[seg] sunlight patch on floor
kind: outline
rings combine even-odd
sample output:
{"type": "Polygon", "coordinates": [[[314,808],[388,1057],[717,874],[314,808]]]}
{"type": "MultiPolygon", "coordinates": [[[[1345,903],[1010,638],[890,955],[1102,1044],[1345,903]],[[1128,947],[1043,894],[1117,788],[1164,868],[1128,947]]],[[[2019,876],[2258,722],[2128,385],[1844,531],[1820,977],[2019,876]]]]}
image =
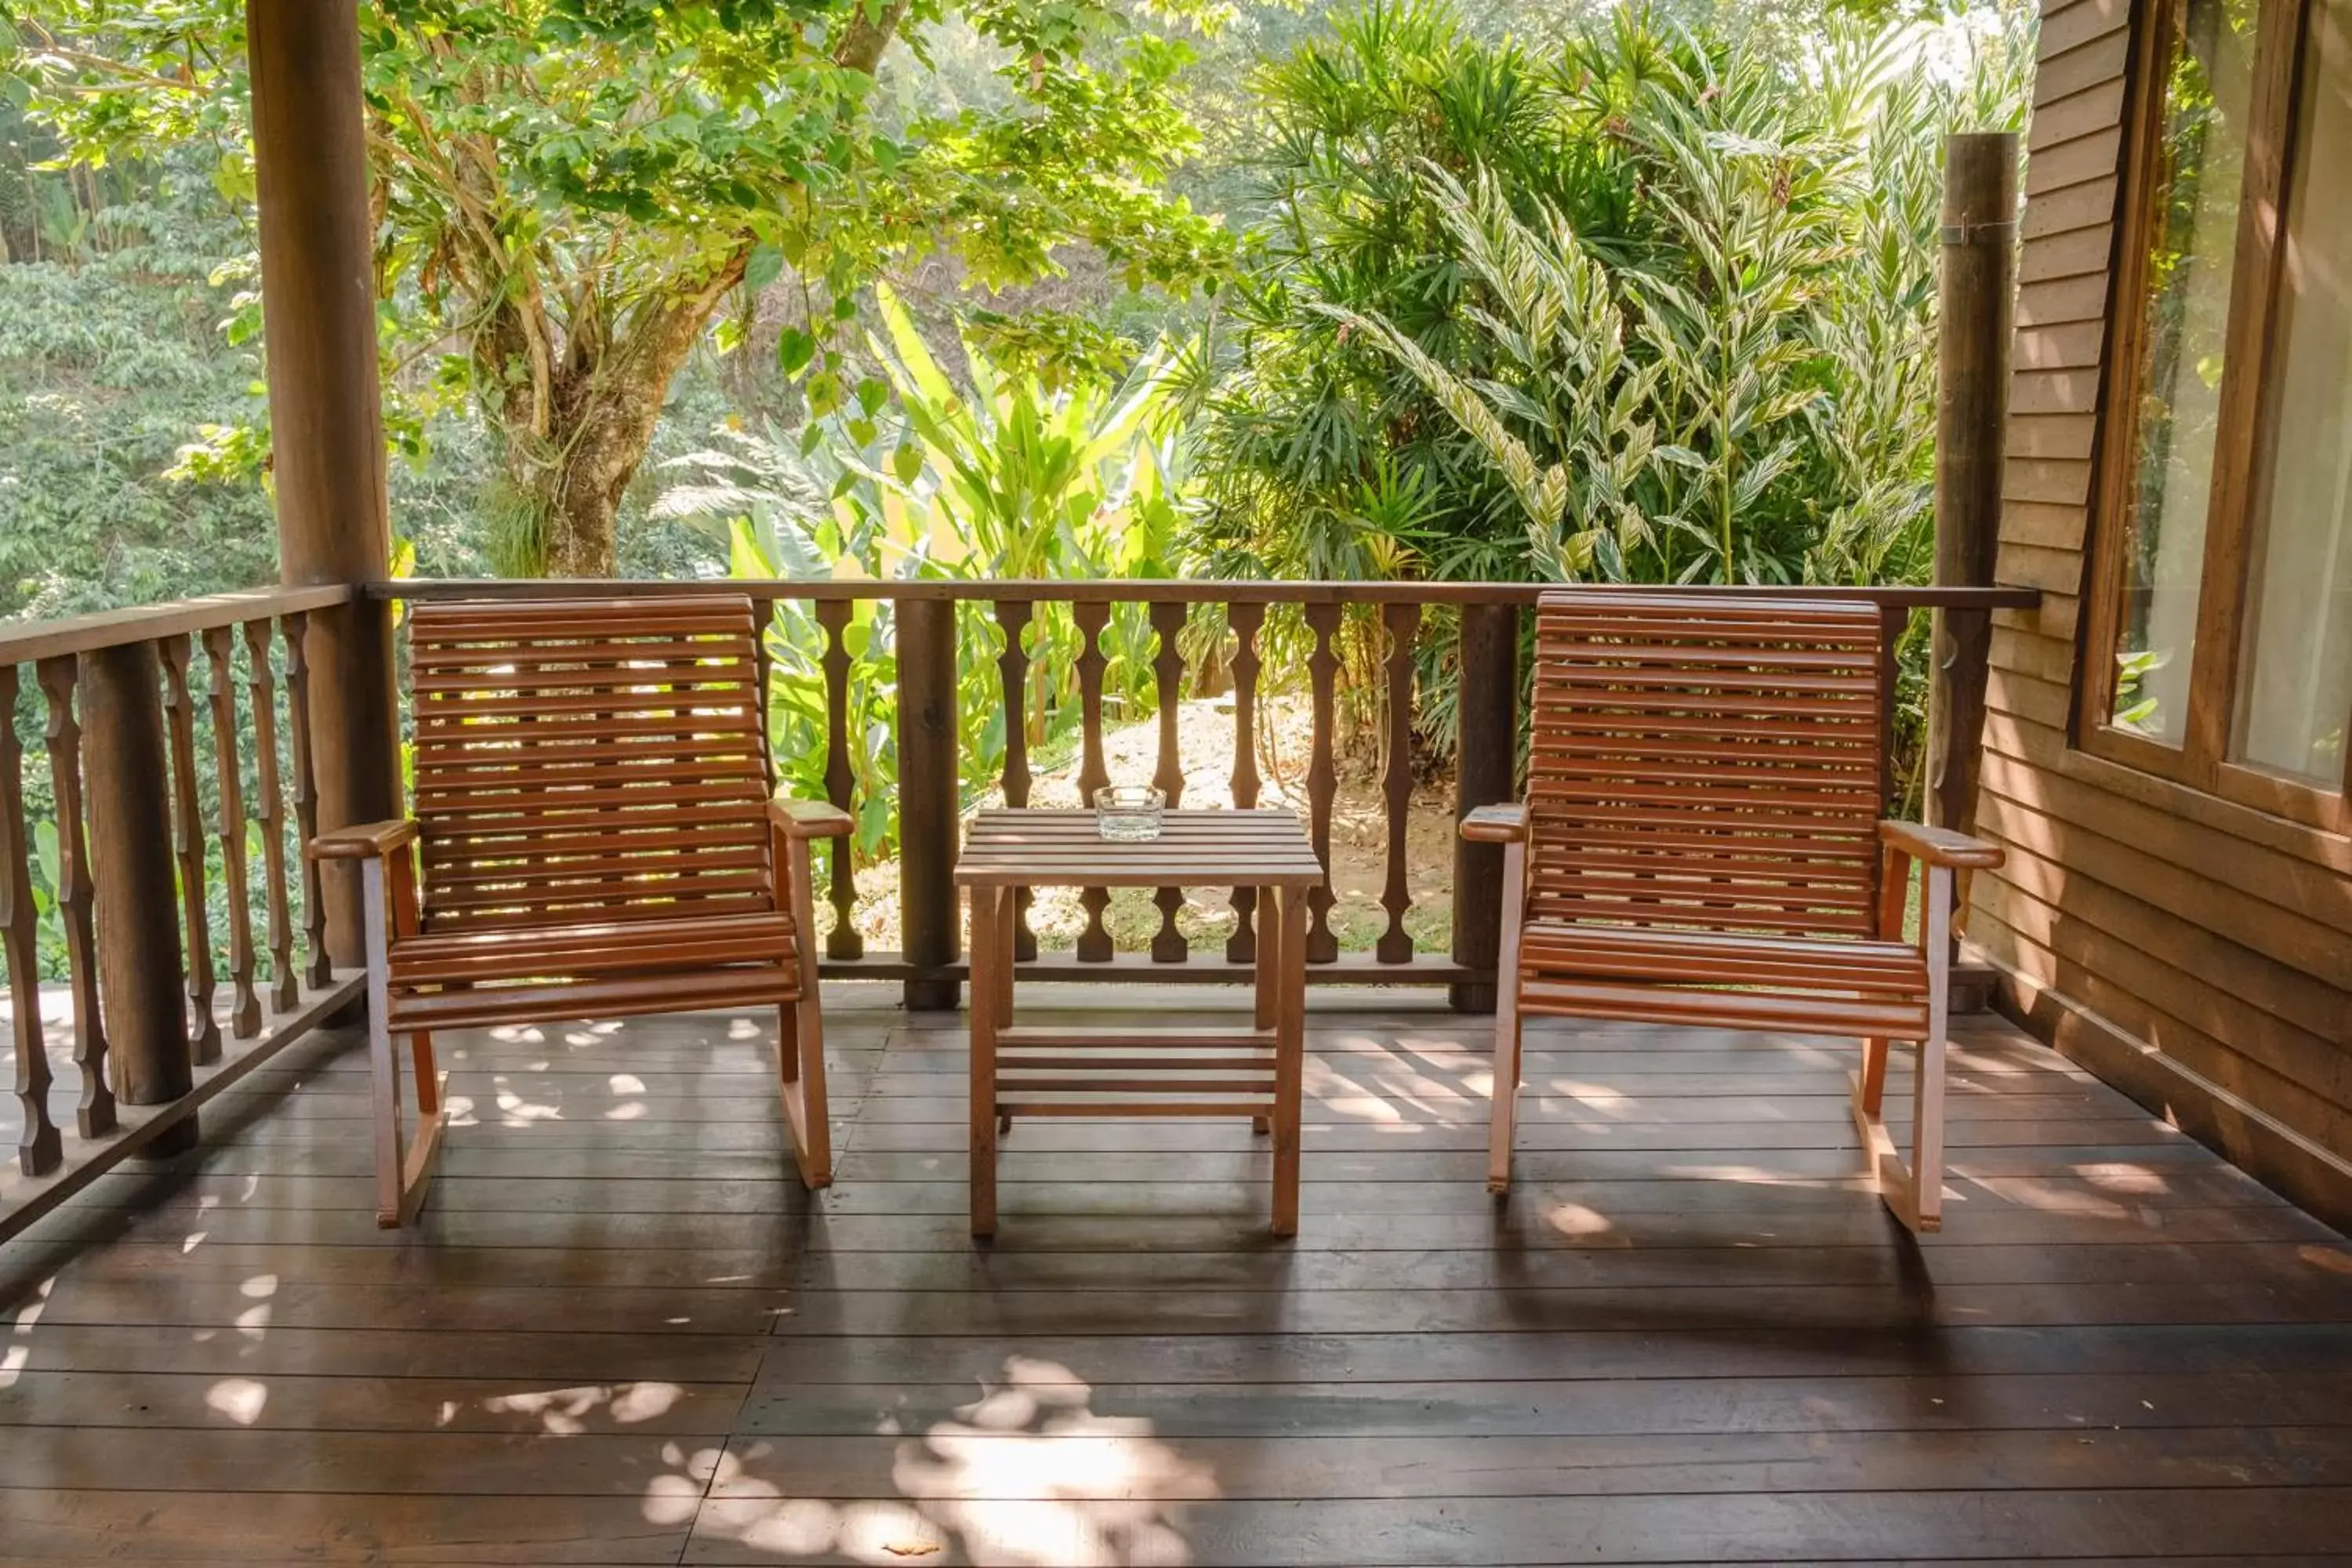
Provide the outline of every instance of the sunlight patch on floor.
{"type": "Polygon", "coordinates": [[[260,1416],[268,1402],[268,1390],[265,1384],[253,1379],[232,1377],[219,1380],[207,1390],[205,1400],[207,1408],[241,1426],[251,1426],[260,1416]]]}
{"type": "MultiPolygon", "coordinates": [[[[999,1383],[982,1384],[982,1397],[898,1444],[890,1475],[898,1500],[840,1501],[798,1497],[756,1473],[774,1447],[758,1443],[740,1452],[670,1457],[671,1471],[647,1489],[645,1517],[657,1523],[696,1519],[697,1526],[787,1561],[837,1555],[869,1563],[903,1562],[955,1548],[967,1560],[1036,1565],[1189,1565],[1194,1558],[1178,1514],[1185,1503],[1221,1497],[1213,1470],[1155,1436],[1150,1420],[1096,1414],[1089,1383],[1056,1362],[1012,1356],[999,1383]]],[[[887,1416],[876,1429],[887,1436],[902,1429],[887,1416]]]]}
{"type": "MultiPolygon", "coordinates": [[[[492,1415],[521,1415],[536,1418],[544,1434],[573,1436],[588,1431],[588,1416],[602,1408],[612,1421],[623,1425],[639,1424],[665,1415],[685,1397],[685,1389],[671,1382],[647,1381],[618,1384],[585,1385],[490,1396],[481,1402],[482,1408],[492,1415]]],[[[446,1407],[442,1426],[455,1417],[455,1406],[446,1407]]]]}

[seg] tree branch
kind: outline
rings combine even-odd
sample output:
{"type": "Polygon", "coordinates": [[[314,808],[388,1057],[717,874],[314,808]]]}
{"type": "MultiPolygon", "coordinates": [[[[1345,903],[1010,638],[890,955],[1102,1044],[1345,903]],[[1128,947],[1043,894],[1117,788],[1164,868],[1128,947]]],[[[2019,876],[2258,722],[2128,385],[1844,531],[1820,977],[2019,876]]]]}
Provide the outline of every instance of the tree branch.
{"type": "Polygon", "coordinates": [[[871,75],[877,70],[881,57],[909,8],[909,0],[858,0],[856,15],[835,50],[834,59],[836,66],[871,75]]]}

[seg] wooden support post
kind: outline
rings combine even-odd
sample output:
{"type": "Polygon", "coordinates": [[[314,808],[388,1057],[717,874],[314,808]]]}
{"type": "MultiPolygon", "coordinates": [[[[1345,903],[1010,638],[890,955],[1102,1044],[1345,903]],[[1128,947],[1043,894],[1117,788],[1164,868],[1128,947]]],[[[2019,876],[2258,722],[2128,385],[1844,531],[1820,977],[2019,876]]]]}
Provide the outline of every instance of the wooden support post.
{"type": "MultiPolygon", "coordinates": [[[[306,0],[247,0],[247,34],[257,186],[258,226],[281,577],[288,584],[377,582],[388,576],[390,536],[380,404],[374,258],[356,8],[306,0]]],[[[314,616],[310,656],[317,684],[313,718],[320,825],[330,828],[400,816],[390,605],[365,599],[314,616]]],[[[345,861],[328,868],[326,939],[336,963],[355,969],[364,962],[364,924],[357,875],[345,861]]]]}
{"type": "MultiPolygon", "coordinates": [[[[1494,603],[1464,605],[1459,630],[1457,822],[1478,806],[1516,800],[1519,618],[1517,606],[1494,603]]],[[[1454,893],[1452,956],[1456,963],[1491,968],[1498,962],[1503,925],[1504,854],[1501,846],[1467,842],[1456,835],[1454,845],[1454,893]]],[[[1497,988],[1490,983],[1460,983],[1449,986],[1449,1000],[1456,1012],[1492,1013],[1497,1005],[1497,988]]]]}
{"type": "MultiPolygon", "coordinates": [[[[130,642],[81,656],[79,675],[85,788],[92,847],[99,979],[116,1095],[123,1105],[163,1105],[190,1091],[194,1083],[189,1032],[181,992],[182,953],[175,908],[173,837],[159,670],[152,644],[130,642]]],[[[196,1146],[197,1117],[190,1114],[148,1145],[147,1153],[170,1154],[196,1146]]]]}
{"type": "MultiPolygon", "coordinates": [[[[954,603],[944,600],[907,599],[896,605],[900,832],[900,908],[905,959],[919,968],[937,969],[954,963],[959,955],[956,889],[952,879],[958,853],[959,784],[954,603]]],[[[904,983],[904,1005],[910,1010],[952,1011],[959,1004],[961,985],[953,979],[919,978],[904,983]]]]}
{"type": "MultiPolygon", "coordinates": [[[[2019,148],[2015,132],[1964,132],[1947,137],[1942,212],[1937,465],[1936,481],[1935,583],[1939,586],[1990,586],[1997,553],[2016,263],[2019,148]]],[[[1923,813],[1928,824],[1972,833],[1976,816],[1991,626],[1988,609],[1934,611],[1923,813]]]]}

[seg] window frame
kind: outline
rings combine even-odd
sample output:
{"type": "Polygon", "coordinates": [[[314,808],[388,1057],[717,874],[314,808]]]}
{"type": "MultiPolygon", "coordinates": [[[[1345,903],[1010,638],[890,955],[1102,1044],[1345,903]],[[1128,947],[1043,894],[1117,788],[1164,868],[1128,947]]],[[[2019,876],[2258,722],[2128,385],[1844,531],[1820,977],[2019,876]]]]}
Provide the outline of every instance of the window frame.
{"type": "Polygon", "coordinates": [[[2112,723],[2127,516],[2132,500],[2148,268],[2158,215],[2156,174],[2165,121],[2168,51],[2184,0],[2147,0],[2132,48],[2105,358],[2089,578],[2074,743],[2093,754],[2268,813],[2332,831],[2352,831],[2352,746],[2347,746],[2345,774],[2329,784],[2290,777],[2229,758],[2258,508],[2267,500],[2261,464],[2272,446],[2274,331],[2282,279],[2281,223],[2292,180],[2298,105],[2314,0],[2261,0],[2218,420],[2182,742],[2177,748],[2112,723]]]}

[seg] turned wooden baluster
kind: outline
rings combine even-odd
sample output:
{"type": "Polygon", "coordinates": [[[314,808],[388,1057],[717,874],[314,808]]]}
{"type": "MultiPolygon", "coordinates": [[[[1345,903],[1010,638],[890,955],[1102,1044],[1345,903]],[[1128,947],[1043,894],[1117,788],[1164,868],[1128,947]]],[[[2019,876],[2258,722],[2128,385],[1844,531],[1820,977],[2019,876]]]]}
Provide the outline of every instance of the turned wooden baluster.
{"type": "Polygon", "coordinates": [[[1388,643],[1386,655],[1385,749],[1383,784],[1387,837],[1385,885],[1382,901],[1389,921],[1376,947],[1377,959],[1383,963],[1404,963],[1413,959],[1414,944],[1402,921],[1411,903],[1407,869],[1412,724],[1413,650],[1422,608],[1413,604],[1391,604],[1383,608],[1382,617],[1388,643]]]}
{"type": "Polygon", "coordinates": [[[318,798],[313,761],[307,648],[308,616],[299,613],[285,616],[282,628],[288,652],[286,675],[289,752],[294,773],[292,795],[302,892],[302,928],[305,952],[304,982],[313,988],[323,988],[332,983],[331,967],[325,942],[325,913],[320,865],[306,851],[318,834],[318,798]]]}
{"type": "MultiPolygon", "coordinates": [[[[1081,689],[1083,748],[1078,786],[1082,809],[1094,809],[1096,792],[1109,784],[1103,742],[1103,685],[1107,660],[1099,647],[1099,636],[1108,622],[1110,605],[1102,600],[1073,604],[1073,617],[1081,639],[1076,666],[1081,689]]],[[[1076,942],[1076,956],[1083,962],[1109,962],[1113,956],[1113,944],[1104,921],[1110,895],[1105,888],[1083,889],[1079,899],[1087,921],[1076,942]]]]}
{"type": "Polygon", "coordinates": [[[236,1038],[248,1039],[259,1032],[262,1012],[255,986],[255,959],[247,866],[241,757],[238,742],[233,661],[235,639],[233,627],[219,626],[204,633],[209,676],[208,698],[214,731],[218,800],[216,831],[222,850],[228,916],[229,958],[233,993],[229,1028],[236,1038]]]}
{"type": "Polygon", "coordinates": [[[211,953],[205,876],[205,836],[198,798],[193,703],[187,678],[193,653],[193,638],[169,636],[156,640],[163,672],[165,730],[172,774],[170,813],[173,847],[179,872],[184,942],[184,973],[188,1007],[190,1058],[194,1065],[210,1065],[220,1058],[223,1040],[213,1005],[215,982],[211,953]]]}
{"type": "Polygon", "coordinates": [[[1898,647],[1910,625],[1912,612],[1908,607],[1882,605],[1878,662],[1881,687],[1879,721],[1881,756],[1890,761],[1882,768],[1882,817],[1899,820],[1904,815],[1905,801],[1901,781],[1890,760],[1895,755],[1895,725],[1899,673],[1898,647]]]}
{"type": "Polygon", "coordinates": [[[254,713],[266,905],[266,936],[272,961],[270,1006],[278,1013],[291,1012],[299,1003],[299,984],[293,960],[293,943],[285,847],[285,812],[279,750],[272,641],[273,623],[266,619],[245,623],[242,629],[250,658],[249,689],[254,713]]]}
{"type": "Polygon", "coordinates": [[[20,673],[14,665],[0,667],[0,947],[5,947],[16,1063],[14,1091],[22,1110],[16,1157],[23,1175],[37,1178],[62,1164],[62,1134],[52,1119],[48,1100],[53,1080],[40,1011],[37,922],[30,876],[30,847],[26,829],[22,795],[22,747],[15,722],[20,673]]]}
{"type": "MultiPolygon", "coordinates": [[[[1261,664],[1256,644],[1266,613],[1263,603],[1235,603],[1228,607],[1227,619],[1237,639],[1231,664],[1234,683],[1235,734],[1232,790],[1234,805],[1242,810],[1257,806],[1261,782],[1256,761],[1256,700],[1261,664]]],[[[1236,927],[1226,945],[1227,960],[1235,963],[1255,963],[1257,955],[1254,921],[1256,889],[1235,889],[1230,900],[1236,914],[1236,927]]]]}
{"type": "MultiPolygon", "coordinates": [[[[774,626],[775,600],[755,597],[751,602],[755,639],[755,707],[761,741],[760,754],[766,784],[771,795],[776,790],[778,779],[771,736],[770,715],[772,687],[773,658],[770,639],[774,626]]],[[[784,875],[782,866],[774,870],[779,879],[784,875]]]]}
{"type": "MultiPolygon", "coordinates": [[[[1027,673],[1030,662],[1023,643],[1024,634],[1033,616],[1034,605],[1030,601],[1010,600],[995,604],[995,614],[1006,643],[999,658],[1005,728],[1005,756],[1002,783],[1006,805],[1017,808],[1028,805],[1033,778],[1028,760],[1026,727],[1027,673]]],[[[1014,946],[1016,962],[1034,961],[1038,955],[1037,940],[1028,922],[1033,894],[1029,889],[1019,889],[1014,897],[1014,946]]]]}
{"type": "Polygon", "coordinates": [[[1308,662],[1312,698],[1313,739],[1307,783],[1311,841],[1325,871],[1325,881],[1308,893],[1307,903],[1311,922],[1304,948],[1307,963],[1335,963],[1339,946],[1328,918],[1336,900],[1331,883],[1330,828],[1336,785],[1334,710],[1339,658],[1333,640],[1341,620],[1342,606],[1336,603],[1318,603],[1305,606],[1305,619],[1315,639],[1308,662]]]}
{"type": "MultiPolygon", "coordinates": [[[[1159,642],[1153,664],[1159,717],[1159,749],[1153,784],[1163,793],[1167,808],[1179,807],[1183,787],[1180,736],[1181,692],[1184,664],[1179,640],[1187,618],[1187,606],[1181,603],[1153,603],[1148,612],[1159,642]]],[[[1167,887],[1155,889],[1154,901],[1161,915],[1161,924],[1151,943],[1151,957],[1156,963],[1183,963],[1189,955],[1189,943],[1177,926],[1177,915],[1185,902],[1181,888],[1167,887]]]]}
{"type": "MultiPolygon", "coordinates": [[[[824,684],[827,741],[824,783],[829,803],[847,813],[852,807],[854,774],[849,759],[847,731],[848,681],[851,661],[844,639],[856,605],[845,599],[817,602],[814,616],[827,640],[821,662],[824,684]]],[[[856,894],[852,851],[853,836],[844,835],[830,840],[830,879],[828,898],[835,915],[826,943],[826,956],[841,961],[863,957],[863,941],[853,921],[856,894]]]]}
{"type": "Polygon", "coordinates": [[[47,737],[59,843],[59,887],[56,889],[65,931],[76,1037],[73,1057],[81,1077],[76,1124],[82,1138],[95,1138],[111,1132],[117,1125],[116,1100],[107,1079],[108,1043],[102,1025],[93,919],[95,888],[84,821],[80,731],[74,710],[78,664],[70,655],[39,660],[38,678],[47,701],[47,737]]]}

